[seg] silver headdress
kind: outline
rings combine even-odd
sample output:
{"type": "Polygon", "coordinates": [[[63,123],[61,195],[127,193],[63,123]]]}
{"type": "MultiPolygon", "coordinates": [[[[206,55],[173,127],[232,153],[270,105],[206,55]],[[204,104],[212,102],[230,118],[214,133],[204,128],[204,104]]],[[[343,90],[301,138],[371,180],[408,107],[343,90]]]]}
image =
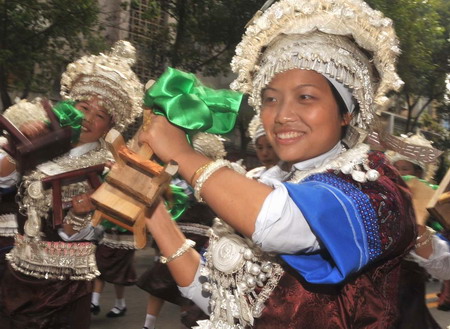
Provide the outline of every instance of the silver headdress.
{"type": "Polygon", "coordinates": [[[249,136],[254,144],[255,144],[257,139],[262,136],[265,136],[266,134],[260,118],[259,115],[255,115],[250,122],[248,128],[248,132],[249,136]]]}
{"type": "Polygon", "coordinates": [[[191,141],[193,147],[196,151],[201,153],[211,159],[215,160],[219,159],[223,159],[227,154],[225,150],[224,144],[221,137],[213,134],[203,132],[199,132],[193,136],[191,141]]]}
{"type": "MultiPolygon", "coordinates": [[[[409,154],[401,153],[391,150],[384,152],[388,158],[393,164],[399,160],[403,160],[408,161],[420,167],[423,171],[424,175],[423,179],[429,182],[433,181],[433,179],[437,169],[437,165],[436,162],[425,162],[422,158],[417,156],[413,153],[409,154]]],[[[413,135],[402,135],[399,137],[394,137],[401,142],[411,145],[416,146],[429,148],[433,148],[432,142],[428,140],[420,133],[417,133],[413,135]]]]}
{"type": "Polygon", "coordinates": [[[375,112],[375,105],[383,105],[387,100],[385,94],[390,90],[397,90],[404,84],[395,72],[395,61],[400,52],[392,21],[360,0],[280,0],[255,17],[248,26],[243,39],[236,49],[236,54],[232,61],[232,69],[238,76],[230,88],[250,94],[249,102],[258,110],[261,105],[260,92],[268,84],[275,74],[295,68],[314,70],[343,84],[352,91],[353,97],[359,102],[361,112],[353,121],[358,127],[365,128],[371,123],[375,112]]]}
{"type": "Polygon", "coordinates": [[[88,99],[94,95],[98,95],[101,99],[103,106],[107,109],[114,119],[116,129],[122,131],[142,113],[143,85],[131,68],[135,61],[135,48],[127,41],[121,40],[116,42],[108,54],[104,54],[85,56],[72,63],[67,66],[67,70],[62,74],[61,83],[61,96],[65,99],[72,99],[77,101],[88,99]]]}

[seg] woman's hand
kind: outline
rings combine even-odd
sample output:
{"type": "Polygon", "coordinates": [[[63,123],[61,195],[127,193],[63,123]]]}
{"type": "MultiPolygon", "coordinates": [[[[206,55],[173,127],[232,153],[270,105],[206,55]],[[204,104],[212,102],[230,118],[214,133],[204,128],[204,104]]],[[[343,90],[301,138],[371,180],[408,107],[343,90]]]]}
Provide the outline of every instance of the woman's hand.
{"type": "Polygon", "coordinates": [[[40,121],[31,121],[33,122],[28,122],[20,126],[19,130],[27,137],[31,139],[39,136],[44,135],[49,132],[49,130],[47,126],[44,122],[40,121]]]}
{"type": "Polygon", "coordinates": [[[83,215],[95,210],[95,206],[93,204],[90,199],[89,194],[79,194],[81,195],[74,196],[72,199],[72,210],[75,215],[83,215]]]}
{"type": "Polygon", "coordinates": [[[195,152],[188,142],[186,136],[185,132],[181,129],[171,124],[164,116],[152,114],[151,113],[149,121],[144,123],[144,126],[139,136],[139,143],[145,143],[149,144],[153,151],[165,164],[171,160],[175,160],[181,154],[185,155],[190,152],[196,153],[195,152]]]}

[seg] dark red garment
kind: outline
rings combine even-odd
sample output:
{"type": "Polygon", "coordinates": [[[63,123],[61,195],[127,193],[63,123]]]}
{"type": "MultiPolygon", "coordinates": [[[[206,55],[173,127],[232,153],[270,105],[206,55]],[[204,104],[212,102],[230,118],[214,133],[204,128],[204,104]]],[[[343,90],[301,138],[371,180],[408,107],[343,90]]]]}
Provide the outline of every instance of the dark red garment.
{"type": "Polygon", "coordinates": [[[90,300],[93,286],[92,282],[86,281],[56,280],[42,280],[14,271],[9,265],[4,274],[1,288],[0,299],[0,329],[88,329],[90,324],[90,300]]]}
{"type": "Polygon", "coordinates": [[[307,283],[298,273],[285,265],[286,272],[266,303],[266,307],[261,317],[256,319],[254,328],[261,329],[372,329],[388,329],[397,328],[399,324],[399,290],[402,259],[412,247],[416,236],[414,215],[410,195],[404,183],[393,167],[389,165],[383,155],[377,151],[369,155],[370,167],[379,171],[381,176],[376,182],[357,183],[348,175],[339,174],[340,177],[353,184],[367,195],[378,216],[378,232],[383,250],[380,256],[362,270],[348,278],[340,285],[320,285],[307,283]]]}
{"type": "Polygon", "coordinates": [[[400,316],[401,314],[399,329],[441,329],[440,325],[435,320],[432,316],[426,304],[426,285],[427,275],[426,270],[421,267],[415,262],[403,260],[401,268],[400,289],[400,316]]]}
{"type": "Polygon", "coordinates": [[[96,253],[96,260],[98,269],[101,273],[98,278],[107,282],[114,284],[126,286],[135,285],[137,278],[134,262],[135,249],[126,249],[112,248],[101,244],[97,246],[96,253]]]}

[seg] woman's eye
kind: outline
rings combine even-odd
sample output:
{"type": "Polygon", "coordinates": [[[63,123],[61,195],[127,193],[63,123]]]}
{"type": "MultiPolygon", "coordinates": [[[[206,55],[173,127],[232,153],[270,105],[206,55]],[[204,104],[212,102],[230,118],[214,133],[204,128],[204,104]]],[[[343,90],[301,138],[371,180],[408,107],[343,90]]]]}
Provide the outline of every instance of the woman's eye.
{"type": "Polygon", "coordinates": [[[262,102],[263,100],[263,104],[271,103],[276,102],[276,98],[274,97],[269,96],[265,96],[264,98],[263,96],[262,102]]]}
{"type": "Polygon", "coordinates": [[[307,94],[303,94],[298,97],[302,100],[308,100],[313,99],[313,96],[307,94]]]}

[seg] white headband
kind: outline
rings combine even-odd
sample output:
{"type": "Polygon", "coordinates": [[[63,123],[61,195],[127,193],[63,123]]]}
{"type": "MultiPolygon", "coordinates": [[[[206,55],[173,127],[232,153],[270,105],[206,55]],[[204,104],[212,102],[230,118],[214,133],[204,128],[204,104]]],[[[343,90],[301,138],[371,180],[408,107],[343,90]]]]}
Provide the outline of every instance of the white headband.
{"type": "Polygon", "coordinates": [[[350,114],[354,112],[355,106],[355,100],[353,96],[351,91],[341,83],[339,82],[335,79],[327,75],[323,75],[335,88],[340,95],[346,106],[347,110],[350,114]]]}

